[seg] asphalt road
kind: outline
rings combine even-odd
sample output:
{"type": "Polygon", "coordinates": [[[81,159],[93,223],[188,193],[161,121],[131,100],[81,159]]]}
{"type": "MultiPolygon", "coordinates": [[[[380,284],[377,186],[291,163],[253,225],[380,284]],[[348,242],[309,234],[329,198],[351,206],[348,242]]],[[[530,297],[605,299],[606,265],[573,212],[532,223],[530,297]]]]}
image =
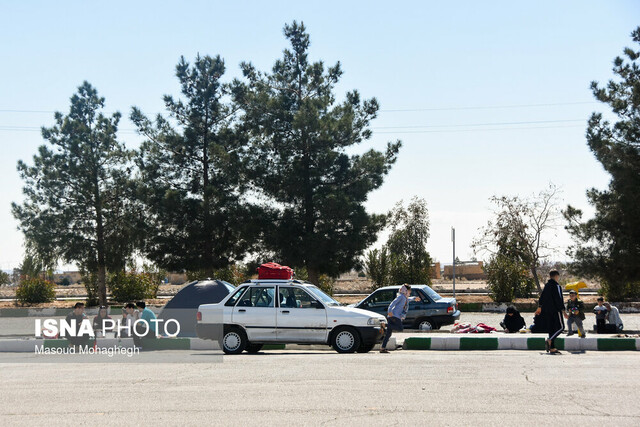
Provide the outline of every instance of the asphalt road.
{"type": "Polygon", "coordinates": [[[375,353],[344,355],[328,352],[271,351],[256,355],[225,356],[223,363],[199,364],[0,364],[0,425],[199,425],[433,425],[496,425],[501,424],[536,425],[640,425],[639,392],[637,386],[640,381],[640,354],[633,352],[592,352],[552,356],[531,351],[451,352],[425,351],[399,351],[388,354],[375,353]]]}

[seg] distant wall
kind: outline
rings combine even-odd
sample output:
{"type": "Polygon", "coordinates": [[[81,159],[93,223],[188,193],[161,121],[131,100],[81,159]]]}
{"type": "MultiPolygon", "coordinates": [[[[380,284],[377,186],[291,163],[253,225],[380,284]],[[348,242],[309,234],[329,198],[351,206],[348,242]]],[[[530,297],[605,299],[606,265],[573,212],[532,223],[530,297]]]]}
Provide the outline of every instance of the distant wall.
{"type": "Polygon", "coordinates": [[[435,262],[431,267],[431,279],[441,279],[441,266],[439,262],[435,262]]]}
{"type": "MultiPolygon", "coordinates": [[[[483,269],[483,262],[479,261],[475,263],[456,264],[456,278],[463,278],[467,280],[485,280],[487,276],[483,269]]],[[[445,265],[443,277],[446,279],[452,279],[453,275],[453,265],[445,265]]]]}

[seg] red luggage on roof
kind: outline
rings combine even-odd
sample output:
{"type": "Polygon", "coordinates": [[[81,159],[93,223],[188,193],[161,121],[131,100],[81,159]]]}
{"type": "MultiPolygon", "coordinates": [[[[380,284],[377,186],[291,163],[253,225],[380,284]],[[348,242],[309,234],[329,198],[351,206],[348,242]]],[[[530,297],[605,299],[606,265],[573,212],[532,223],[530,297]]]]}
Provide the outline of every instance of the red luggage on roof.
{"type": "Polygon", "coordinates": [[[292,279],[294,271],[290,267],[281,265],[276,263],[271,262],[263,264],[257,268],[258,274],[258,279],[286,279],[284,280],[292,279]]]}

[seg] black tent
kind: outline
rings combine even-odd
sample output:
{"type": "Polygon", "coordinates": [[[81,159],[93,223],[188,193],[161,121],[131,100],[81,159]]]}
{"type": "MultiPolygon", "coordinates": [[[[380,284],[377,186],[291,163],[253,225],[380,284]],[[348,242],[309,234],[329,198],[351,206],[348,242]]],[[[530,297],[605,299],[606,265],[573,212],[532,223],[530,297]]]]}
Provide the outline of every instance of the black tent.
{"type": "MultiPolygon", "coordinates": [[[[192,282],[182,288],[164,307],[158,316],[159,319],[163,319],[165,323],[169,319],[175,319],[180,325],[180,332],[177,336],[184,337],[195,337],[196,314],[199,305],[219,302],[227,296],[234,289],[234,286],[222,280],[208,280],[196,281],[192,282]]],[[[173,333],[175,325],[171,324],[168,328],[169,333],[173,333]]]]}

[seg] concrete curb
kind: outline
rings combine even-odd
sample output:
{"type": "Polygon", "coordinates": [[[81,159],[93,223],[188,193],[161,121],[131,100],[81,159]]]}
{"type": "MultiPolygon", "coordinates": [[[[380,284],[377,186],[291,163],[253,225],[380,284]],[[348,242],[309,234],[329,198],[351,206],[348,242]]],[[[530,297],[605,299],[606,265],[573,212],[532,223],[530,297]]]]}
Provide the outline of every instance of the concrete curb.
{"type": "MultiPolygon", "coordinates": [[[[403,348],[409,350],[530,350],[545,351],[545,337],[534,337],[530,336],[508,337],[482,336],[473,337],[466,336],[462,337],[409,337],[404,340],[403,348]]],[[[556,346],[559,350],[574,351],[640,351],[640,338],[592,338],[588,337],[583,339],[579,338],[556,338],[556,346]]]]}

